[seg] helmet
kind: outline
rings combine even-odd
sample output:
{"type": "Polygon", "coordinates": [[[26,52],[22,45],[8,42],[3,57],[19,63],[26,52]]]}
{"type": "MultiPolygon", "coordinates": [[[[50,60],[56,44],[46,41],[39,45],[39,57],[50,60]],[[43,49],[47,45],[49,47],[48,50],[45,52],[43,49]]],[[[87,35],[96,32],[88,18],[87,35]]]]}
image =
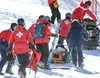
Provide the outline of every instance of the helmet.
{"type": "Polygon", "coordinates": [[[36,21],[46,23],[50,21],[50,17],[48,16],[40,15],[38,20],[36,21]]]}
{"type": "Polygon", "coordinates": [[[11,27],[10,27],[13,32],[15,26],[17,26],[17,24],[15,23],[11,23],[11,27]]]}
{"type": "Polygon", "coordinates": [[[19,18],[17,21],[18,25],[24,26],[25,24],[25,22],[23,18],[19,18]]]}
{"type": "Polygon", "coordinates": [[[44,18],[45,18],[49,21],[52,19],[48,16],[44,16],[44,18]]]}
{"type": "Polygon", "coordinates": [[[50,17],[48,16],[44,16],[43,21],[42,21],[45,25],[49,23],[50,21],[50,17]]]}
{"type": "Polygon", "coordinates": [[[67,19],[71,19],[71,13],[66,13],[65,18],[67,19]]]}
{"type": "Polygon", "coordinates": [[[36,21],[38,24],[38,22],[42,22],[43,21],[44,15],[40,15],[36,21]]]}
{"type": "Polygon", "coordinates": [[[66,16],[67,17],[71,17],[71,13],[66,13],[65,17],[66,16]]]}
{"type": "Polygon", "coordinates": [[[41,15],[37,18],[41,19],[45,16],[43,15],[41,15]]]}

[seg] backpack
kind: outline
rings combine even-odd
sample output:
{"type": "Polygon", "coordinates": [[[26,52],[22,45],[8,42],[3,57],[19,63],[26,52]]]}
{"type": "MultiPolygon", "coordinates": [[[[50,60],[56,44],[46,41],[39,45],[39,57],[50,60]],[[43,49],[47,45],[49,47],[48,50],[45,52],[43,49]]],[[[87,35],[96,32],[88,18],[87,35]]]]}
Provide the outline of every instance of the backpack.
{"type": "Polygon", "coordinates": [[[66,63],[70,63],[72,59],[72,53],[70,52],[65,52],[65,57],[64,55],[63,62],[66,63]]]}
{"type": "Polygon", "coordinates": [[[35,24],[34,33],[34,37],[37,38],[44,38],[45,35],[43,33],[44,25],[45,27],[44,23],[40,22],[35,24]]]}

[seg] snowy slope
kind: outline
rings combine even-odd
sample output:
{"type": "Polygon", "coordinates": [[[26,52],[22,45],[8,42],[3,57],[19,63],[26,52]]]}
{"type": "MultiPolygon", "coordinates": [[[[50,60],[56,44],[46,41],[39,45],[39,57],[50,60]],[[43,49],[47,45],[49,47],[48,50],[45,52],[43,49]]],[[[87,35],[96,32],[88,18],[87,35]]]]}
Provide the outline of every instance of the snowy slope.
{"type": "MultiPolygon", "coordinates": [[[[7,1],[3,0],[0,0],[0,20],[2,28],[1,26],[0,31],[6,28],[5,27],[7,28],[5,29],[9,28],[10,24],[10,23],[15,22],[16,22],[17,18],[22,17],[25,19],[26,23],[26,28],[28,28],[32,23],[33,22],[37,19],[39,15],[44,15],[42,14],[51,16],[51,12],[49,6],[47,4],[47,0],[42,0],[43,1],[45,2],[41,2],[41,0],[35,0],[34,1],[32,0],[12,0],[14,1],[10,0],[5,0],[7,1]]],[[[61,9],[59,9],[63,12],[61,12],[62,16],[63,19],[64,17],[64,15],[67,11],[61,7],[61,9]]]]}
{"type": "MultiPolygon", "coordinates": [[[[8,29],[9,28],[11,23],[16,21],[19,17],[23,17],[25,19],[26,23],[26,28],[29,28],[31,26],[32,22],[36,22],[35,21],[41,13],[42,14],[51,16],[51,12],[46,2],[48,1],[46,0],[0,0],[0,32],[5,29],[8,29]],[[45,2],[40,2],[43,1],[45,2]]],[[[73,67],[69,70],[54,69],[51,71],[55,74],[51,75],[48,75],[38,71],[36,75],[37,77],[38,78],[100,78],[100,49],[99,46],[97,50],[85,50],[83,51],[85,59],[84,60],[84,65],[85,63],[84,69],[77,67],[73,67]]],[[[70,11],[66,6],[66,5],[63,1],[65,0],[59,0],[60,4],[61,4],[63,5],[60,5],[64,7],[60,7],[60,10],[62,15],[62,19],[64,18],[65,14],[65,13],[70,11]]],[[[15,75],[18,78],[17,72],[18,68],[17,64],[18,65],[17,61],[16,59],[15,65],[12,69],[12,70],[15,74],[14,77],[15,75]]],[[[30,78],[29,75],[29,68],[27,68],[27,78],[30,78]]],[[[31,78],[34,78],[33,76],[35,75],[33,73],[32,70],[30,74],[31,78]]],[[[0,76],[0,78],[10,78],[12,77],[8,77],[0,76]]],[[[6,64],[3,70],[4,73],[5,71],[5,70],[6,64]]],[[[68,65],[69,64],[64,65],[67,67],[68,65]]]]}

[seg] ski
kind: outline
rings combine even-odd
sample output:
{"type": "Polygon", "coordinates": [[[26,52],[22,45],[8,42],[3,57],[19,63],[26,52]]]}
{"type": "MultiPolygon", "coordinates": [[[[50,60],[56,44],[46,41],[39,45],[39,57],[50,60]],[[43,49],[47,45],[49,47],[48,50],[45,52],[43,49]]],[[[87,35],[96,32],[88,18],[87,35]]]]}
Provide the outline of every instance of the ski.
{"type": "Polygon", "coordinates": [[[69,70],[71,68],[66,68],[68,67],[64,68],[51,68],[51,70],[54,69],[66,69],[64,70],[68,69],[69,70]]]}
{"type": "Polygon", "coordinates": [[[54,75],[63,77],[63,74],[56,72],[55,72],[50,69],[44,69],[38,68],[38,70],[36,71],[43,73],[45,73],[47,75],[54,75]]]}
{"type": "MultiPolygon", "coordinates": [[[[47,62],[46,68],[49,68],[50,66],[51,61],[52,57],[55,47],[57,38],[55,36],[52,43],[52,45],[49,56],[47,62]]],[[[55,32],[55,34],[58,34],[59,28],[60,28],[61,20],[58,20],[57,23],[57,28],[55,32]]]]}
{"type": "Polygon", "coordinates": [[[17,78],[19,77],[13,76],[5,76],[2,78],[17,78]]]}

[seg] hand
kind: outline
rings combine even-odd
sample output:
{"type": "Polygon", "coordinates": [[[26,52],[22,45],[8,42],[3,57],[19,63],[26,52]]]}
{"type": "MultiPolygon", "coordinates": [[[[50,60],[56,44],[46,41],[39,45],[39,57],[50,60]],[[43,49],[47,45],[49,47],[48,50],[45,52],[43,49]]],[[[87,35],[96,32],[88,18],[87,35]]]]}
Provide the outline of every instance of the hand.
{"type": "Polygon", "coordinates": [[[15,53],[12,49],[10,53],[14,56],[16,56],[16,54],[15,53]]]}
{"type": "Polygon", "coordinates": [[[93,20],[96,22],[97,22],[97,19],[93,20]]]}
{"type": "Polygon", "coordinates": [[[83,40],[87,42],[88,40],[89,39],[85,39],[83,40]]]}

